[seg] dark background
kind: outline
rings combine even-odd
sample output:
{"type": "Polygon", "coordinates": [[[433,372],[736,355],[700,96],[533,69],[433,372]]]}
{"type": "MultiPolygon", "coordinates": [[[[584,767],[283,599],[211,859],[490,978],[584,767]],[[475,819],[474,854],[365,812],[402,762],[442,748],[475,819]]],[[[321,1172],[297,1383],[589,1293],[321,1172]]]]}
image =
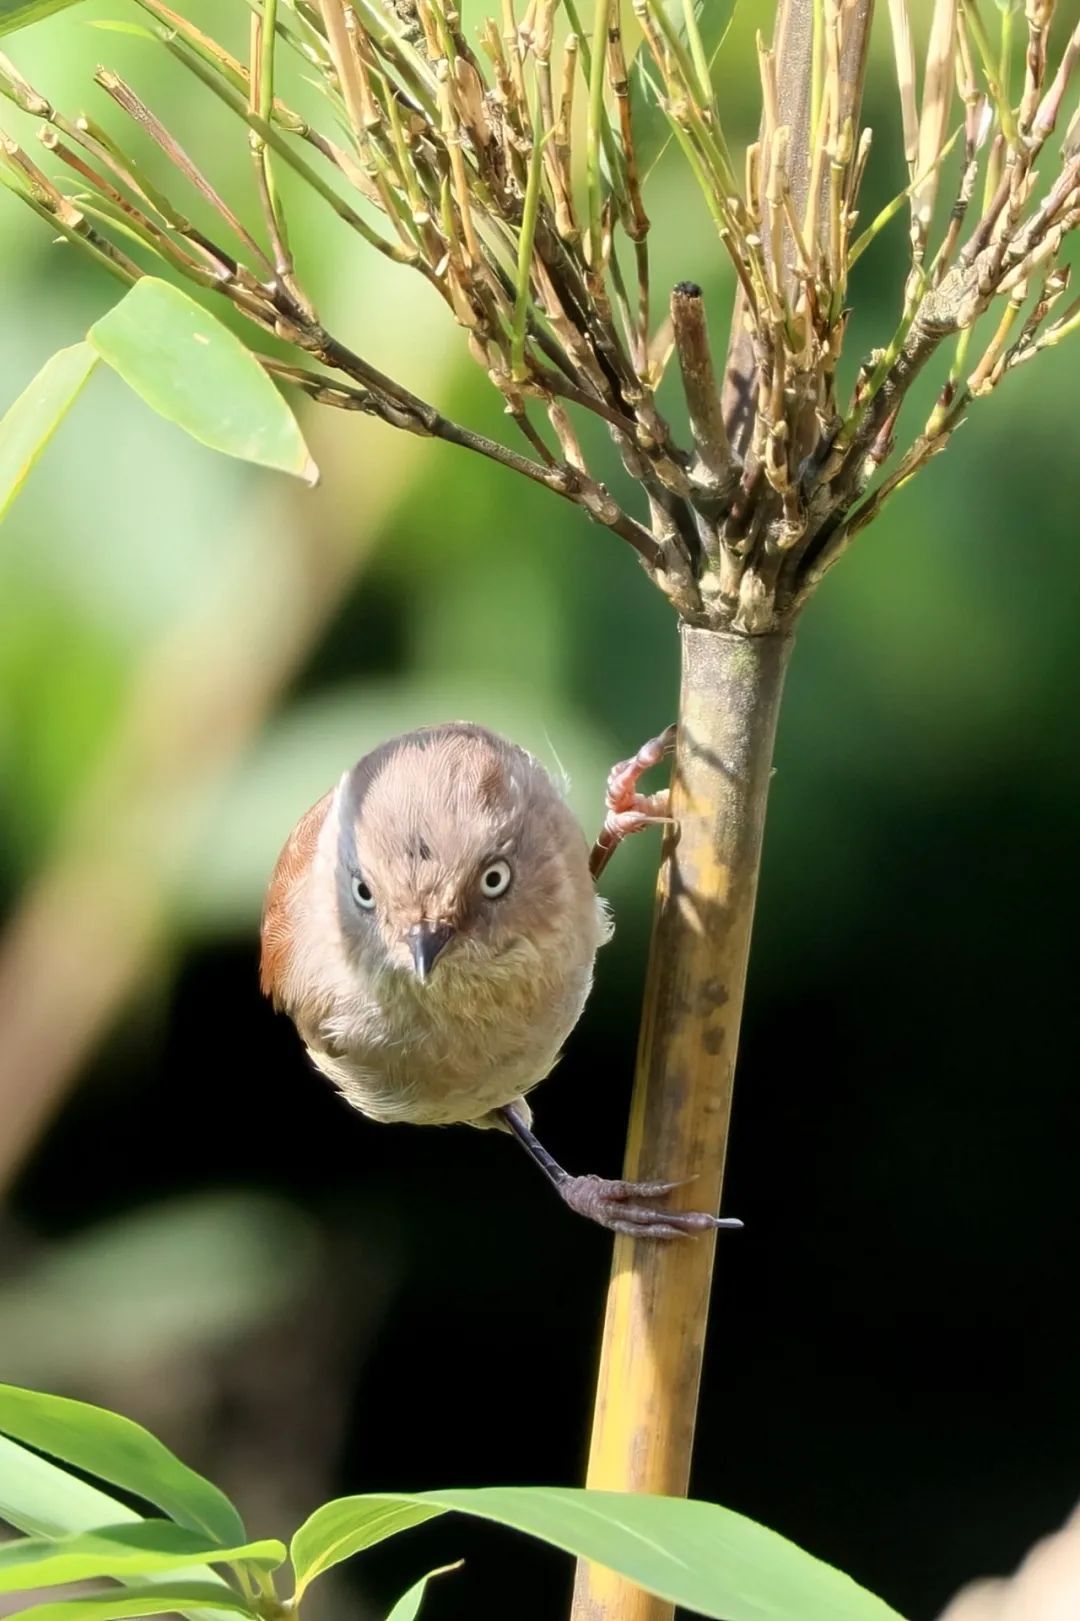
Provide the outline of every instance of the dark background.
{"type": "MultiPolygon", "coordinates": [[[[581,817],[596,822],[606,767],[671,718],[678,657],[669,613],[616,541],[505,473],[332,412],[304,419],[325,479],[314,497],[215,461],[99,378],[5,525],[0,561],[0,878],[12,921],[0,949],[0,992],[24,943],[18,930],[46,875],[72,872],[71,903],[37,969],[50,1024],[62,1030],[76,979],[98,974],[120,934],[80,883],[120,862],[122,888],[158,907],[149,941],[62,1077],[47,1085],[10,1000],[1,1098],[49,1090],[37,1144],[8,1175],[0,1293],[0,1376],[102,1401],[140,1418],[236,1495],[254,1532],[286,1533],[323,1498],[342,1491],[581,1480],[609,1250],[607,1238],[569,1216],[513,1144],[488,1134],[374,1126],[353,1115],[306,1066],[297,1039],[256,990],[256,926],[261,887],[291,823],[359,751],[408,724],[469,714],[568,764],[581,817]],[[158,750],[187,747],[185,680],[166,685],[144,730],[126,731],[174,637],[204,655],[227,718],[238,675],[272,665],[302,603],[304,573],[334,583],[234,747],[203,776],[162,772],[158,750]],[[229,627],[230,667],[212,633],[216,611],[229,627]]],[[[724,1204],[747,1228],[720,1238],[693,1491],[758,1518],[854,1575],[912,1618],[928,1618],[972,1575],[1007,1570],[1080,1499],[1076,1036],[1078,595],[1077,349],[1064,347],[1012,377],[831,577],[802,625],[781,723],[724,1204]]],[[[626,1118],[656,845],[643,838],[610,872],[618,934],[599,960],[596,992],[558,1070],[534,1099],[543,1140],[572,1169],[616,1172],[626,1118]]],[[[467,1567],[434,1586],[424,1615],[546,1619],[565,1610],[568,1562],[506,1533],[444,1520],[374,1553],[325,1591],[318,1614],[378,1614],[420,1571],[464,1554],[467,1567]]],[[[437,311],[312,214],[308,271],[327,312],[365,352],[479,427],[498,431],[498,410],[437,311]]],[[[108,303],[113,291],[1,197],[4,400],[108,303]]],[[[246,185],[246,151],[230,125],[230,158],[192,90],[140,43],[55,20],[29,33],[16,60],[59,100],[80,101],[98,55],[123,64],[183,133],[246,185]]],[[[731,287],[677,164],[667,164],[653,202],[657,286],[691,275],[706,287],[720,344],[731,287]]],[[[902,219],[860,267],[849,360],[892,332],[904,270],[902,219]]],[[[878,145],[871,213],[901,182],[887,50],[879,39],[867,107],[878,145]]],[[[728,43],[735,127],[753,128],[749,43],[766,12],[749,6],[728,43]]]]}

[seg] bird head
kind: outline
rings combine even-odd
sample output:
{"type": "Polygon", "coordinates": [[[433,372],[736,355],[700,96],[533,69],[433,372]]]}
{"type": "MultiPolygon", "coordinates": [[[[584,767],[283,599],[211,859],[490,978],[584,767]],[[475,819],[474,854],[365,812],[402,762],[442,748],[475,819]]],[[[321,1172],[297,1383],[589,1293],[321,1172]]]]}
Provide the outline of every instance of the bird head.
{"type": "Polygon", "coordinates": [[[545,916],[557,903],[566,872],[558,825],[570,816],[546,772],[524,751],[479,727],[461,724],[405,734],[371,752],[340,783],[336,880],[338,914],[347,951],[355,952],[366,968],[383,967],[407,972],[423,985],[453,962],[457,970],[489,967],[493,959],[544,931],[545,916]]]}

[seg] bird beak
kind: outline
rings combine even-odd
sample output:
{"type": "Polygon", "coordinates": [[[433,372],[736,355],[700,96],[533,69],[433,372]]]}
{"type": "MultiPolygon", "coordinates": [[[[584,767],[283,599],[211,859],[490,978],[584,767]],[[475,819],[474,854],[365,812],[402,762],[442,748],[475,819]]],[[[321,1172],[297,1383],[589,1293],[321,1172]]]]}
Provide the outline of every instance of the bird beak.
{"type": "Polygon", "coordinates": [[[413,961],[415,974],[421,983],[426,982],[437,959],[457,932],[449,924],[425,922],[413,926],[409,931],[407,938],[413,961]]]}

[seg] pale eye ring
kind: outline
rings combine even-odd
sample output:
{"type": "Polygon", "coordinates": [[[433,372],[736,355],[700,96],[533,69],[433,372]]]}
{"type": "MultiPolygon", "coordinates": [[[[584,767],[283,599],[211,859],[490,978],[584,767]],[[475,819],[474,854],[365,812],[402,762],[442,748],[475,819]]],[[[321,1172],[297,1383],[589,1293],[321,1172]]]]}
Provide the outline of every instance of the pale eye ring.
{"type": "Polygon", "coordinates": [[[357,873],[352,876],[352,896],[356,903],[361,909],[369,911],[374,909],[375,899],[372,891],[361,874],[357,873]]]}
{"type": "Polygon", "coordinates": [[[506,860],[498,860],[489,864],[484,870],[480,879],[480,889],[483,896],[488,899],[498,898],[505,893],[511,883],[512,869],[506,860]]]}

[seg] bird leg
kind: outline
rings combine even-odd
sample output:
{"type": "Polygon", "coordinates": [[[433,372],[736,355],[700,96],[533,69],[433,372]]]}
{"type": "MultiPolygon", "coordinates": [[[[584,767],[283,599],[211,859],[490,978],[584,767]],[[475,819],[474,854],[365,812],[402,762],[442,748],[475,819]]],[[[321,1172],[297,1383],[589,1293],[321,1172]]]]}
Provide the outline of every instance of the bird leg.
{"type": "Polygon", "coordinates": [[[668,789],[664,789],[649,795],[637,793],[637,785],[640,777],[674,751],[677,727],[672,724],[660,735],[651,739],[630,759],[617,763],[609,774],[605,796],[606,812],[604,823],[590,853],[590,870],[594,879],[598,878],[620,842],[627,836],[655,824],[670,822],[668,789]]]}
{"type": "Polygon", "coordinates": [[[573,1176],[560,1166],[537,1139],[511,1104],[497,1111],[504,1122],[572,1210],[612,1231],[642,1238],[673,1239],[699,1234],[721,1228],[739,1229],[743,1223],[736,1218],[720,1218],[701,1211],[672,1211],[654,1203],[684,1183],[659,1181],[636,1182],[604,1179],[593,1175],[573,1176]]]}

